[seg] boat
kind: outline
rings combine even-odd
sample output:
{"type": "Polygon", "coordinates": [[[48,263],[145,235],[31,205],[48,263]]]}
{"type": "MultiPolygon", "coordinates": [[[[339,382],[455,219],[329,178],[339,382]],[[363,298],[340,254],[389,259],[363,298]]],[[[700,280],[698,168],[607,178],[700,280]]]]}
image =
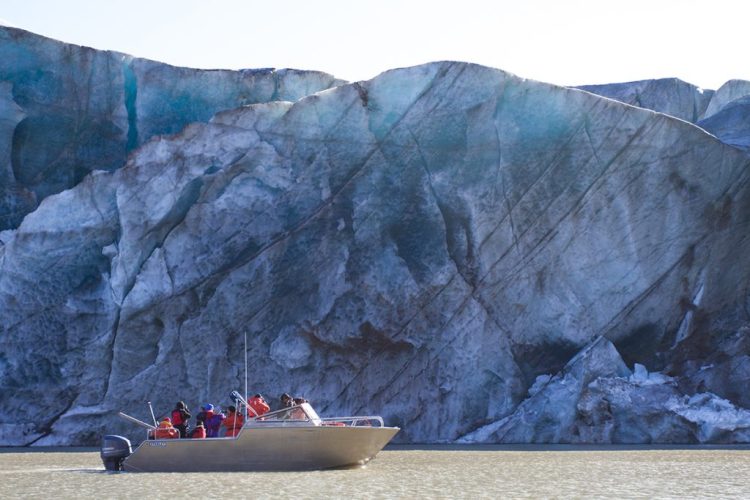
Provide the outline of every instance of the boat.
{"type": "Polygon", "coordinates": [[[135,472],[203,472],[300,471],[363,466],[375,457],[400,429],[396,427],[386,427],[381,416],[360,416],[321,418],[308,402],[298,405],[246,419],[238,434],[234,437],[163,439],[152,439],[155,427],[122,413],[120,415],[148,429],[148,437],[133,450],[128,439],[117,435],[104,436],[100,455],[107,470],[135,472]]]}

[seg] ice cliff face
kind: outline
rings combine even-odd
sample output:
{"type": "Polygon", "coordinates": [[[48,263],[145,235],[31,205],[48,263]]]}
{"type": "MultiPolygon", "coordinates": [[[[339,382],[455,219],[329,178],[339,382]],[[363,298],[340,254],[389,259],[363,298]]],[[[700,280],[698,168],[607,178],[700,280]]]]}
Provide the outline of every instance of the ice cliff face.
{"type": "Polygon", "coordinates": [[[612,84],[582,86],[581,89],[629,104],[671,115],[696,124],[717,137],[723,142],[744,150],[750,149],[750,88],[750,82],[741,80],[730,80],[716,91],[702,89],[677,79],[660,79],[612,84]]]}
{"type": "MultiPolygon", "coordinates": [[[[114,416],[119,409],[148,420],[144,401],[153,401],[158,413],[169,411],[175,402],[228,404],[228,392],[243,386],[243,334],[248,334],[250,391],[275,396],[285,391],[306,396],[322,414],[382,414],[389,424],[402,426],[401,442],[667,442],[748,441],[748,399],[740,389],[750,373],[747,356],[748,242],[744,228],[750,220],[749,156],[686,121],[585,92],[524,80],[498,70],[462,63],[435,63],[385,73],[370,81],[340,86],[291,102],[268,102],[221,112],[206,123],[191,124],[173,136],[156,136],[132,153],[123,167],[89,173],[73,188],[46,197],[15,229],[0,233],[0,437],[2,444],[92,444],[105,431],[143,437],[114,416]]],[[[25,111],[7,98],[2,107],[6,123],[20,122],[25,111]]]]}
{"type": "Polygon", "coordinates": [[[323,73],[291,70],[213,71],[178,68],[113,52],[105,52],[58,42],[18,29],[0,26],[0,230],[17,227],[25,215],[34,210],[45,197],[75,186],[92,170],[113,170],[123,165],[129,152],[155,135],[177,132],[190,122],[206,122],[218,111],[248,104],[278,100],[293,100],[343,82],[323,73]]]}
{"type": "Polygon", "coordinates": [[[744,150],[750,150],[750,91],[748,94],[732,101],[727,104],[714,114],[698,122],[698,125],[715,135],[724,142],[744,150]]]}
{"type": "Polygon", "coordinates": [[[714,91],[701,89],[688,83],[675,78],[668,79],[648,80],[631,82],[599,85],[591,85],[578,87],[584,90],[629,104],[664,113],[691,122],[695,122],[702,118],[714,95],[714,91]]]}
{"type": "Polygon", "coordinates": [[[740,80],[730,80],[720,87],[712,98],[705,112],[704,118],[711,117],[733,102],[746,96],[750,95],[750,81],[740,80]]]}

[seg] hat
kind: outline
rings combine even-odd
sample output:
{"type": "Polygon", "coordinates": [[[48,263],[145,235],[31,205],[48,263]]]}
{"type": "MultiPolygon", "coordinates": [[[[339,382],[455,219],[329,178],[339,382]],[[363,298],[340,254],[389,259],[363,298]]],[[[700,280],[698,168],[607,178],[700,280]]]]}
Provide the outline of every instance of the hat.
{"type": "Polygon", "coordinates": [[[203,410],[206,411],[212,411],[214,407],[213,406],[212,404],[207,404],[203,406],[203,410]]]}
{"type": "Polygon", "coordinates": [[[169,417],[165,417],[160,421],[164,422],[168,422],[171,423],[171,419],[169,417]]]}

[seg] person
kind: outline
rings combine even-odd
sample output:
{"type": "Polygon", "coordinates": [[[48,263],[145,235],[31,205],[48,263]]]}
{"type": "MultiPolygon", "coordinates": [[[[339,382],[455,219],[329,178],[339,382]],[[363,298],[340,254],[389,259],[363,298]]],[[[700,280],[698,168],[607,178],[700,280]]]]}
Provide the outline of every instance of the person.
{"type": "Polygon", "coordinates": [[[260,416],[270,411],[270,407],[261,394],[256,394],[248,400],[248,404],[251,409],[250,414],[251,417],[260,416]],[[252,414],[254,410],[255,414],[252,414]]]}
{"type": "Polygon", "coordinates": [[[205,427],[206,422],[213,416],[213,405],[209,403],[204,405],[201,407],[202,411],[197,415],[196,420],[203,422],[205,427]]]}
{"type": "Polygon", "coordinates": [[[171,419],[165,416],[161,421],[156,429],[155,428],[154,435],[155,439],[171,439],[179,437],[179,431],[172,426],[171,419]]]}
{"type": "Polygon", "coordinates": [[[186,405],[182,400],[176,403],[175,409],[171,412],[171,418],[173,426],[178,430],[181,438],[187,437],[188,421],[191,415],[186,405]]]}
{"type": "Polygon", "coordinates": [[[222,424],[226,429],[225,437],[236,437],[239,433],[242,427],[243,423],[243,419],[242,414],[238,413],[235,406],[232,405],[228,407],[228,413],[222,424]]]}
{"type": "Polygon", "coordinates": [[[222,424],[226,417],[227,416],[217,408],[212,413],[212,415],[205,421],[206,435],[208,437],[218,437],[220,428],[222,424]]]}
{"type": "Polygon", "coordinates": [[[293,398],[287,393],[283,393],[280,397],[281,405],[279,409],[284,409],[289,408],[293,406],[293,398]]]}
{"type": "MultiPolygon", "coordinates": [[[[290,418],[295,419],[303,420],[307,418],[305,413],[303,409],[299,408],[294,408],[291,412],[290,418]]],[[[293,406],[298,406],[309,401],[303,398],[293,398],[293,406]]]]}
{"type": "Polygon", "coordinates": [[[203,439],[207,437],[206,430],[206,429],[203,424],[203,422],[199,421],[196,425],[192,432],[191,431],[190,437],[194,439],[203,439]]]}

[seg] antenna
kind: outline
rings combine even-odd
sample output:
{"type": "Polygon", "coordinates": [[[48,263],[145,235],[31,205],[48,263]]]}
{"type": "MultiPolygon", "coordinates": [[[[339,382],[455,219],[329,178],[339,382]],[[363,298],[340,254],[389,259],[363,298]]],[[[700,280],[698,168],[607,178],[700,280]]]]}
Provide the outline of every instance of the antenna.
{"type": "Polygon", "coordinates": [[[157,422],[156,421],[152,406],[151,402],[149,401],[147,402],[152,418],[154,423],[154,427],[158,426],[157,422]]]}
{"type": "MultiPolygon", "coordinates": [[[[244,354],[245,372],[244,397],[247,398],[248,392],[248,371],[247,348],[247,330],[244,333],[244,354]]],[[[249,417],[248,409],[248,405],[246,403],[245,408],[245,419],[247,420],[249,417]]]]}

